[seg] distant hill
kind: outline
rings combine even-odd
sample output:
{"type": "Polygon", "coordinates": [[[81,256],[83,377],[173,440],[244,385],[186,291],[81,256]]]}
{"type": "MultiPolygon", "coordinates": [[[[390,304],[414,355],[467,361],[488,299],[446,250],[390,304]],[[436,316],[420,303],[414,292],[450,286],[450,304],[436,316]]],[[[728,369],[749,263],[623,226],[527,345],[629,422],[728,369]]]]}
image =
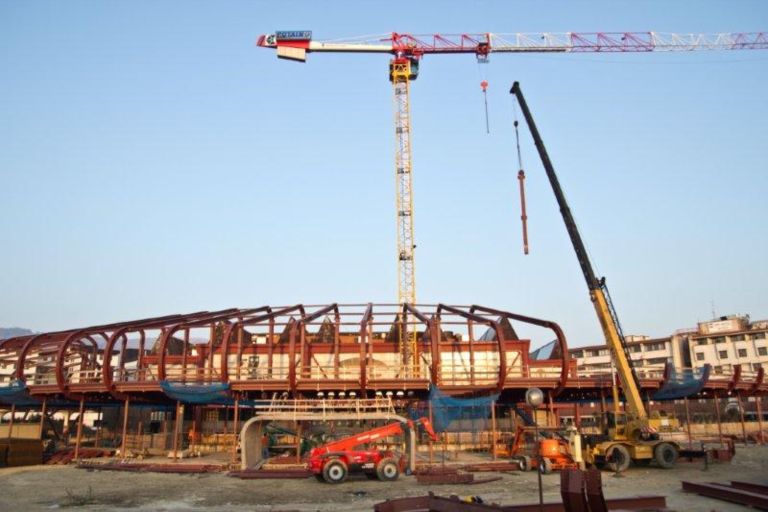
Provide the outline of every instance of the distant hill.
{"type": "Polygon", "coordinates": [[[10,327],[11,328],[0,327],[0,339],[4,339],[32,334],[33,334],[33,331],[24,328],[10,327]]]}

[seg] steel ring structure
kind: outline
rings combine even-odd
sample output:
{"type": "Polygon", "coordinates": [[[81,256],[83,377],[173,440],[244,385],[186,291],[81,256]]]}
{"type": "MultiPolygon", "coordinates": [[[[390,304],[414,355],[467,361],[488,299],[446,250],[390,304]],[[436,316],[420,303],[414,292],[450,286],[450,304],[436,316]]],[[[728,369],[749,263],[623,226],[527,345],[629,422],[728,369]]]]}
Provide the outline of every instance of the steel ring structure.
{"type": "MultiPolygon", "coordinates": [[[[550,399],[570,401],[599,398],[611,385],[610,374],[580,375],[573,360],[569,358],[566,337],[556,322],[478,305],[335,304],[295,305],[193,312],[11,338],[0,342],[0,403],[34,407],[44,399],[51,404],[73,404],[84,400],[91,404],[116,404],[126,400],[170,404],[178,398],[168,395],[168,386],[191,390],[212,390],[231,398],[263,398],[280,392],[296,398],[312,398],[321,393],[342,393],[362,398],[382,394],[423,398],[432,385],[453,396],[499,393],[502,401],[519,401],[527,388],[535,386],[547,391],[550,399]],[[531,355],[531,341],[518,335],[519,326],[543,328],[552,341],[548,353],[531,355]]],[[[703,393],[765,394],[768,389],[762,370],[751,376],[736,368],[732,374],[707,377],[703,393]]],[[[645,394],[657,392],[670,377],[666,370],[640,372],[641,385],[645,394]]]]}

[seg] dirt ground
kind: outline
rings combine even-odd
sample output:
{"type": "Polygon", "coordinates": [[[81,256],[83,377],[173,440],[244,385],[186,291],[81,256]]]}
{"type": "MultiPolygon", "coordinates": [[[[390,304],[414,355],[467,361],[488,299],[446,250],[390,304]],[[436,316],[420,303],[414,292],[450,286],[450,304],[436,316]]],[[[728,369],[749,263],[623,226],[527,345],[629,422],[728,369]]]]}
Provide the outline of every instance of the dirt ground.
{"type": "MultiPolygon", "coordinates": [[[[372,511],[374,504],[390,498],[425,495],[429,490],[439,495],[478,495],[486,502],[505,504],[533,503],[537,501],[537,478],[534,472],[501,474],[502,481],[470,486],[424,486],[417,484],[414,477],[402,477],[396,482],[386,483],[354,477],[339,486],[320,483],[311,478],[303,480],[239,480],[220,474],[181,475],[99,471],[89,471],[67,466],[37,466],[25,468],[0,468],[0,511],[32,511],[68,508],[80,510],[175,511],[182,510],[279,512],[284,511],[372,511]]],[[[655,468],[631,468],[620,478],[613,477],[611,473],[602,474],[606,497],[623,497],[643,495],[665,495],[669,509],[700,512],[745,510],[741,506],[682,493],[680,480],[725,482],[732,479],[768,484],[768,447],[738,446],[736,457],[731,464],[713,464],[704,472],[702,463],[680,463],[674,471],[655,468]]],[[[559,475],[543,476],[545,501],[557,501],[559,497],[559,475]]],[[[475,477],[480,478],[493,473],[481,473],[475,477]]]]}

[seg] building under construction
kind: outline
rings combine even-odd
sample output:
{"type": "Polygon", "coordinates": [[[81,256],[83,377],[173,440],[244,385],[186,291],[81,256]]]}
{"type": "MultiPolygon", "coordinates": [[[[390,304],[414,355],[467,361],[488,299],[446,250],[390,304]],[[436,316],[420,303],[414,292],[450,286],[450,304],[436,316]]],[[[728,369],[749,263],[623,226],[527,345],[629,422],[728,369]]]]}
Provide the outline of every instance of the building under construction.
{"type": "MultiPolygon", "coordinates": [[[[241,424],[264,404],[290,398],[332,409],[334,404],[349,408],[352,399],[365,404],[382,398],[397,412],[409,411],[428,401],[430,389],[455,397],[491,397],[494,405],[486,413],[483,429],[493,434],[480,442],[496,446],[497,431],[512,430],[516,410],[528,388],[538,387],[546,393],[547,422],[558,425],[564,417],[579,425],[581,414],[590,414],[611,395],[611,372],[579,375],[574,360],[570,358],[565,335],[555,322],[481,306],[365,304],[301,305],[237,309],[166,316],[13,338],[0,342],[0,399],[7,414],[8,437],[34,418],[41,434],[49,429],[45,426],[54,413],[63,412],[67,421],[75,412],[79,421],[67,429],[79,448],[81,437],[117,447],[169,450],[193,443],[233,447],[241,424]],[[551,342],[532,351],[531,341],[517,335],[522,325],[547,329],[551,342]],[[89,410],[95,419],[93,431],[83,427],[82,419],[89,410]]],[[[713,398],[762,396],[768,389],[762,370],[752,375],[738,369],[727,376],[704,373],[685,382],[670,369],[638,370],[644,398],[657,401],[656,410],[665,410],[664,401],[690,396],[713,398]]],[[[456,430],[474,431],[478,428],[460,422],[456,430]]],[[[460,441],[455,444],[476,447],[478,439],[460,441]]]]}

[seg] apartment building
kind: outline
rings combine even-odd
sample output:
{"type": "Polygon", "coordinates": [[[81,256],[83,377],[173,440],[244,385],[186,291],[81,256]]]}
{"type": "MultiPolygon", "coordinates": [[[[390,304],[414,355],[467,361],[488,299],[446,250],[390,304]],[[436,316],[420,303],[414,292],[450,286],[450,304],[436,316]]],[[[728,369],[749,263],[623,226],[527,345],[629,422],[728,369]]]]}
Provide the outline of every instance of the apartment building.
{"type": "Polygon", "coordinates": [[[712,366],[714,374],[732,373],[734,365],[740,364],[744,373],[752,373],[757,372],[761,366],[768,370],[768,320],[750,322],[749,316],[732,315],[707,322],[698,323],[697,333],[690,335],[688,342],[692,367],[700,367],[708,363],[712,366]]]}
{"type": "MultiPolygon", "coordinates": [[[[674,335],[662,338],[653,338],[641,335],[629,335],[625,337],[628,345],[631,359],[638,373],[646,373],[650,374],[663,372],[665,366],[668,361],[681,368],[685,366],[686,351],[680,335],[674,335]]],[[[611,359],[609,350],[605,344],[574,348],[570,350],[571,357],[576,358],[580,374],[587,375],[606,373],[611,368],[611,359]]]]}
{"type": "MultiPolygon", "coordinates": [[[[735,364],[741,364],[743,373],[748,374],[756,372],[761,366],[768,370],[768,320],[750,321],[749,315],[730,315],[697,324],[697,327],[680,329],[669,336],[660,338],[638,335],[626,336],[631,358],[639,373],[652,373],[662,371],[667,362],[671,362],[677,370],[689,368],[699,369],[709,364],[712,368],[714,374],[731,374],[735,364]]],[[[605,373],[611,366],[610,354],[606,344],[601,344],[574,348],[570,350],[571,357],[576,358],[579,371],[582,375],[605,373]]]]}

